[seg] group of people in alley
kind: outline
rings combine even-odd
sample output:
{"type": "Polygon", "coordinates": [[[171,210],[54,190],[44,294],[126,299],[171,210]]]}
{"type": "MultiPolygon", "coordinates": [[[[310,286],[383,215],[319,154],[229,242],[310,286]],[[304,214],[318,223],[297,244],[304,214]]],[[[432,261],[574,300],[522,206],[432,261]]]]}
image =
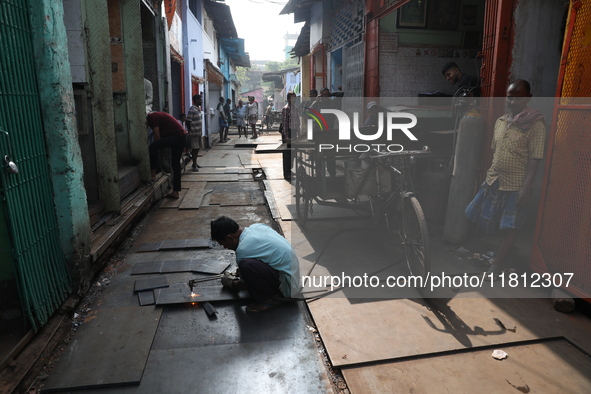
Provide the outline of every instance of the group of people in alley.
{"type": "MultiPolygon", "coordinates": [[[[531,84],[524,80],[516,80],[507,87],[506,100],[508,112],[496,121],[492,143],[493,159],[485,180],[473,200],[466,209],[466,215],[482,233],[489,234],[500,232],[503,237],[489,271],[495,277],[506,267],[507,257],[525,223],[528,204],[531,199],[533,185],[539,162],[543,159],[546,130],[542,114],[528,105],[532,96],[531,84]]],[[[267,225],[257,224],[244,228],[230,218],[223,216],[210,223],[212,239],[225,248],[235,251],[238,271],[225,274],[221,285],[233,291],[248,290],[255,301],[245,309],[249,312],[263,312],[283,304],[299,291],[299,265],[296,255],[288,241],[267,225]]],[[[200,95],[194,95],[192,106],[186,118],[189,140],[185,139],[187,132],[175,118],[163,112],[152,112],[147,115],[147,123],[153,129],[154,140],[150,145],[150,160],[153,180],[156,176],[158,150],[168,147],[172,150],[173,190],[165,197],[178,199],[181,188],[180,157],[184,149],[190,146],[193,159],[193,169],[198,170],[197,154],[201,146],[202,124],[200,106],[202,102],[200,95]]],[[[289,144],[297,133],[298,117],[294,108],[295,94],[289,91],[286,104],[282,110],[280,131],[282,142],[289,144]]],[[[462,74],[456,64],[441,73],[453,84],[473,84],[473,78],[462,74]]],[[[245,119],[252,125],[248,110],[255,98],[245,105],[241,102],[230,112],[236,115],[236,124],[244,129],[245,119]]],[[[322,89],[318,97],[314,98],[315,91],[311,91],[310,98],[303,106],[313,107],[330,97],[329,89],[322,89]]],[[[284,177],[289,180],[292,176],[292,155],[288,149],[284,149],[283,160],[284,177]]],[[[217,110],[227,116],[224,107],[232,102],[220,100],[217,110]]],[[[257,135],[253,127],[253,139],[257,135]]]]}

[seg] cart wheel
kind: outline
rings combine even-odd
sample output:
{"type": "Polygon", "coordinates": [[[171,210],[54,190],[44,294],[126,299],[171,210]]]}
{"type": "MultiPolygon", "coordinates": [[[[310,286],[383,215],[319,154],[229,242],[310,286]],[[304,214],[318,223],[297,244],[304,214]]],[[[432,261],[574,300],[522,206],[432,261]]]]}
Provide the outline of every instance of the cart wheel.
{"type": "Polygon", "coordinates": [[[296,174],[296,182],[295,186],[296,190],[296,209],[297,219],[299,223],[302,227],[305,227],[309,210],[309,200],[306,192],[304,186],[304,180],[306,176],[305,171],[300,168],[296,174]]]}
{"type": "Polygon", "coordinates": [[[403,198],[401,231],[400,233],[405,251],[407,263],[409,270],[412,275],[420,276],[425,280],[430,268],[430,251],[428,230],[426,221],[420,204],[415,196],[406,196],[403,198]]]}

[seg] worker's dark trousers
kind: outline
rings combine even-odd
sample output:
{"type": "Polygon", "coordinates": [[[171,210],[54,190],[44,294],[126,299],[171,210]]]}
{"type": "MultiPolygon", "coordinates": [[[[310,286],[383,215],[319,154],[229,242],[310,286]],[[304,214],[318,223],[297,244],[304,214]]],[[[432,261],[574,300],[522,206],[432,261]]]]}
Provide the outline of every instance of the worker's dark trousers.
{"type": "Polygon", "coordinates": [[[282,151],[283,165],[283,173],[284,179],[290,179],[292,174],[292,168],[294,159],[292,150],[291,149],[291,143],[287,143],[287,150],[282,151]]]}
{"type": "Polygon", "coordinates": [[[271,297],[278,296],[282,296],[279,290],[280,281],[279,280],[279,272],[267,264],[257,259],[250,259],[242,259],[238,264],[241,279],[245,282],[250,293],[257,302],[262,302],[271,297]]]}
{"type": "Polygon", "coordinates": [[[149,148],[150,164],[151,169],[156,169],[158,166],[158,150],[166,148],[171,148],[171,164],[173,172],[173,191],[181,191],[181,169],[180,160],[186,139],[185,135],[170,135],[162,138],[161,139],[150,144],[149,148]]]}

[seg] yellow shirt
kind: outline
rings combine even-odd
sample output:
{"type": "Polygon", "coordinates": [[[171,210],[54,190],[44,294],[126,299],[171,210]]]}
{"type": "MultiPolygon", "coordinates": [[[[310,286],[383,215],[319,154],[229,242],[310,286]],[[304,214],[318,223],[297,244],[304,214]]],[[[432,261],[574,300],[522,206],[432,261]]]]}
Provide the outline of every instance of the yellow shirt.
{"type": "Polygon", "coordinates": [[[488,171],[486,180],[487,184],[492,185],[495,180],[499,179],[499,190],[506,191],[519,191],[525,181],[529,159],[542,159],[544,155],[544,146],[546,133],[544,124],[542,120],[537,121],[532,127],[527,130],[523,130],[513,124],[508,126],[506,118],[507,115],[498,119],[495,125],[492,146],[494,153],[492,164],[488,171]]]}

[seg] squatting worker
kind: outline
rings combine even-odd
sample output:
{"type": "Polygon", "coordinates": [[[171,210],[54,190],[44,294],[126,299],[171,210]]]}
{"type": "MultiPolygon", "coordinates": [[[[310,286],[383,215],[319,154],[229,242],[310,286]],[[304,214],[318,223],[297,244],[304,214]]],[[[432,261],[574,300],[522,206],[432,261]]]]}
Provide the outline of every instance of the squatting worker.
{"type": "Polygon", "coordinates": [[[525,225],[527,206],[531,197],[533,184],[539,163],[543,157],[546,131],[542,114],[527,106],[532,96],[530,84],[524,80],[517,80],[508,87],[506,101],[509,112],[496,120],[492,145],[494,152],[492,164],[478,193],[466,209],[467,217],[488,235],[500,231],[503,237],[489,271],[496,276],[504,267],[509,251],[516,241],[518,232],[525,225]]]}
{"type": "Polygon", "coordinates": [[[266,224],[257,223],[245,228],[240,227],[235,221],[227,217],[223,216],[211,222],[211,238],[227,249],[235,250],[239,271],[239,277],[228,275],[222,280],[222,286],[236,290],[248,290],[256,301],[246,307],[246,312],[262,312],[279,306],[299,291],[299,262],[291,246],[287,240],[266,224]]]}
{"type": "Polygon", "coordinates": [[[147,115],[147,122],[153,131],[154,140],[149,147],[151,174],[152,181],[156,180],[156,175],[158,164],[158,151],[165,148],[170,148],[173,174],[173,191],[164,197],[178,199],[181,188],[181,170],[180,161],[186,140],[186,131],[180,123],[170,114],[163,112],[152,112],[147,115]]]}

